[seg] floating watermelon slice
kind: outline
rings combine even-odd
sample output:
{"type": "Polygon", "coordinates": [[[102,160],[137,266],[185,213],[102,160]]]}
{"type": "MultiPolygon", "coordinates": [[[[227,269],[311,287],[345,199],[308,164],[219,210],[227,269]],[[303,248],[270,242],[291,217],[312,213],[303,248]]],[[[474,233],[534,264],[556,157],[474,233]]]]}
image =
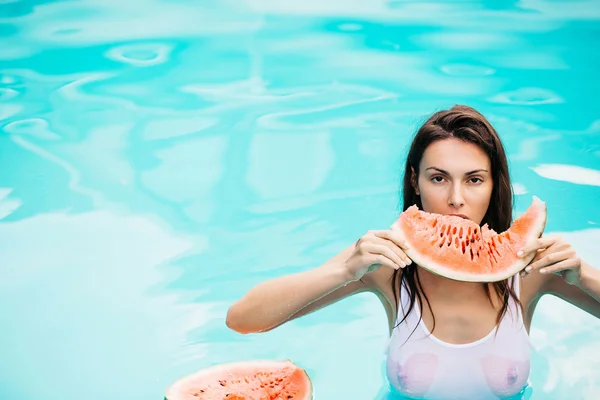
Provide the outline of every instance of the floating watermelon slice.
{"type": "Polygon", "coordinates": [[[221,364],[201,370],[175,381],[166,391],[165,400],[312,400],[312,384],[306,372],[290,361],[266,360],[252,360],[221,364]]]}
{"type": "Polygon", "coordinates": [[[400,215],[393,229],[398,229],[406,239],[409,247],[405,252],[416,264],[436,274],[455,280],[475,282],[493,282],[507,279],[520,271],[528,265],[535,255],[519,258],[516,253],[526,244],[540,237],[545,228],[546,220],[546,204],[534,196],[531,206],[516,219],[508,230],[499,234],[485,225],[481,227],[472,221],[456,216],[427,213],[413,205],[400,215]]]}

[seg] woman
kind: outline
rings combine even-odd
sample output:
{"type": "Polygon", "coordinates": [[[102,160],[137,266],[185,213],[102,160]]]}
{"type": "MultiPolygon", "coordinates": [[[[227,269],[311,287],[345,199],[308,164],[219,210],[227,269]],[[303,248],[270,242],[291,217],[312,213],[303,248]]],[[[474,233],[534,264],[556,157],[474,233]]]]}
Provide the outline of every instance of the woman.
{"type": "MultiPolygon", "coordinates": [[[[521,249],[523,255],[536,254],[523,273],[504,281],[491,284],[454,281],[431,273],[414,264],[404,252],[407,244],[393,225],[389,230],[371,231],[318,268],[270,280],[254,287],[230,308],[227,315],[227,326],[240,333],[264,332],[354,294],[369,291],[378,296],[388,316],[390,338],[386,362],[386,373],[392,390],[410,398],[453,399],[520,398],[527,385],[529,370],[528,334],[536,304],[544,294],[553,294],[600,318],[600,272],[579,259],[570,244],[558,237],[543,237],[521,249]]],[[[404,210],[414,204],[426,212],[460,215],[482,225],[486,223],[498,233],[508,229],[512,220],[512,194],[505,152],[497,133],[484,116],[470,107],[457,106],[432,115],[417,132],[408,154],[403,183],[404,210]]]]}

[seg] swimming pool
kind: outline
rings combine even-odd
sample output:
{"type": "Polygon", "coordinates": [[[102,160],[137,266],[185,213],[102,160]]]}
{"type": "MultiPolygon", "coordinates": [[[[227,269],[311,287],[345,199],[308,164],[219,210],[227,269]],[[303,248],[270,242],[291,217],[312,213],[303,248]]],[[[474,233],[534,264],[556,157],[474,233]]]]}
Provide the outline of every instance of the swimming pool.
{"type": "MultiPolygon", "coordinates": [[[[521,212],[536,194],[549,206],[548,232],[562,232],[589,263],[600,266],[595,248],[600,240],[600,214],[594,206],[600,197],[600,121],[597,38],[600,31],[600,8],[595,1],[458,2],[286,0],[192,2],[87,0],[78,2],[0,0],[0,205],[0,399],[161,399],[165,388],[178,377],[215,363],[254,358],[290,358],[307,369],[319,399],[373,399],[384,385],[381,363],[387,336],[385,314],[374,296],[360,295],[264,334],[241,336],[225,328],[226,308],[252,285],[268,278],[318,265],[369,229],[386,228],[398,213],[399,165],[415,128],[430,112],[459,102],[474,106],[493,122],[508,148],[516,194],[516,213],[521,212]]],[[[532,375],[532,399],[599,399],[600,395],[600,321],[552,298],[541,300],[531,333],[536,346],[532,375]]]]}

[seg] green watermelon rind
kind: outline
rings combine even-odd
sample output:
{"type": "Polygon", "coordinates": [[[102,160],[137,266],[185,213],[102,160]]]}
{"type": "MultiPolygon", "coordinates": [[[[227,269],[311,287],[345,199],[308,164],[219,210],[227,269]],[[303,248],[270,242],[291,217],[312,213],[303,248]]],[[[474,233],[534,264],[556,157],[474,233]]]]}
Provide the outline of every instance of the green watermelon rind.
{"type": "Polygon", "coordinates": [[[237,361],[219,364],[204,368],[180,378],[173,382],[166,390],[164,396],[164,400],[177,400],[177,388],[182,385],[198,380],[204,376],[218,375],[220,372],[227,373],[233,368],[238,367],[250,367],[259,370],[262,366],[270,368],[274,367],[279,368],[288,366],[299,369],[304,373],[305,382],[307,391],[307,395],[299,400],[313,400],[314,390],[311,379],[305,370],[290,360],[281,360],[259,359],[257,360],[249,360],[237,361]]]}
{"type": "MultiPolygon", "coordinates": [[[[409,248],[404,251],[409,258],[418,265],[434,274],[448,278],[453,280],[469,282],[494,282],[508,279],[523,270],[531,261],[535,257],[535,253],[522,258],[515,257],[514,262],[508,267],[495,273],[472,273],[457,271],[434,261],[425,254],[410,247],[409,248]]],[[[531,225],[530,229],[525,236],[527,244],[541,237],[546,225],[547,215],[546,204],[534,195],[531,207],[535,207],[538,212],[538,216],[531,225]]],[[[400,223],[397,228],[402,232],[402,227],[400,223]]]]}

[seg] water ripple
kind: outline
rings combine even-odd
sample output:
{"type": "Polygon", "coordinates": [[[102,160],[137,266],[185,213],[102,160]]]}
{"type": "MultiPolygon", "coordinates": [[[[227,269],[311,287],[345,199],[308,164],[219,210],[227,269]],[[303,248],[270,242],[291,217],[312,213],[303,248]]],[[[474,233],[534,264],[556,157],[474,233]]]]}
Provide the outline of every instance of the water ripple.
{"type": "Polygon", "coordinates": [[[214,3],[210,6],[191,7],[184,3],[176,2],[148,1],[131,3],[115,0],[91,0],[84,3],[58,2],[37,5],[33,12],[18,19],[20,25],[24,30],[21,35],[21,42],[29,47],[14,45],[18,49],[33,54],[45,44],[58,44],[67,46],[147,39],[200,36],[210,34],[254,33],[264,24],[262,16],[247,12],[244,7],[228,7],[214,3]],[[69,31],[69,35],[55,33],[69,31]]]}
{"type": "Polygon", "coordinates": [[[334,126],[356,126],[357,122],[364,118],[363,114],[368,115],[369,111],[374,112],[381,112],[386,109],[397,108],[397,104],[393,101],[399,96],[390,94],[373,98],[362,99],[350,102],[342,102],[325,106],[306,108],[300,111],[290,111],[267,114],[260,117],[256,121],[258,126],[273,130],[278,129],[280,130],[292,128],[296,130],[301,129],[307,129],[324,128],[334,126]]]}
{"type": "Polygon", "coordinates": [[[79,75],[70,82],[63,85],[63,86],[56,90],[56,93],[67,100],[87,103],[88,108],[91,102],[107,102],[114,106],[118,105],[125,108],[134,109],[138,108],[137,104],[131,101],[121,97],[109,96],[103,97],[97,94],[93,94],[85,89],[85,85],[104,81],[116,75],[115,74],[107,73],[95,73],[91,74],[79,75]]]}
{"type": "Polygon", "coordinates": [[[0,88],[0,101],[2,102],[13,99],[18,96],[19,96],[20,93],[16,90],[7,88],[0,88]]]}
{"type": "Polygon", "coordinates": [[[492,75],[496,72],[495,69],[488,67],[475,65],[463,64],[448,64],[440,67],[440,70],[444,73],[451,76],[464,77],[479,77],[492,75]]]}
{"type": "Polygon", "coordinates": [[[34,144],[26,140],[21,136],[13,135],[11,138],[13,142],[23,149],[28,151],[38,156],[63,168],[69,176],[69,180],[68,187],[72,192],[81,194],[91,199],[95,205],[105,204],[106,202],[103,194],[96,190],[85,186],[81,184],[82,177],[81,172],[74,167],[69,161],[65,160],[42,147],[34,144]]]}
{"type": "Polygon", "coordinates": [[[189,208],[192,213],[187,215],[194,221],[205,221],[210,217],[216,204],[212,190],[221,180],[224,170],[224,155],[230,139],[224,136],[194,138],[157,151],[155,155],[160,161],[159,165],[145,171],[141,175],[141,182],[145,188],[159,198],[169,202],[174,202],[189,208]]]}
{"type": "MultiPolygon", "coordinates": [[[[540,145],[544,143],[549,142],[560,140],[561,136],[557,132],[552,134],[546,135],[523,139],[520,143],[519,148],[519,152],[510,157],[515,160],[530,160],[538,158],[540,150],[540,145]]],[[[525,132],[519,128],[519,133],[523,134],[525,132]]],[[[517,128],[518,130],[518,123],[517,128]]]]}
{"type": "MultiPolygon", "coordinates": [[[[245,80],[224,83],[220,84],[214,83],[209,83],[199,84],[197,83],[182,85],[179,90],[183,92],[196,94],[205,99],[216,101],[233,100],[279,100],[280,96],[269,94],[266,89],[264,80],[258,78],[243,79],[245,80]]],[[[290,94],[293,96],[297,96],[297,94],[290,94]]]]}
{"type": "Polygon", "coordinates": [[[17,199],[12,199],[8,197],[13,190],[14,189],[4,188],[0,188],[0,220],[8,216],[18,209],[23,204],[21,200],[17,199]]]}
{"type": "Polygon", "coordinates": [[[336,52],[335,57],[328,58],[322,63],[321,68],[328,67],[341,79],[350,81],[355,80],[370,80],[376,82],[384,80],[389,91],[395,89],[399,92],[414,92],[420,94],[429,93],[452,96],[489,95],[501,84],[501,80],[493,76],[467,77],[458,77],[442,74],[438,68],[431,67],[437,61],[428,57],[422,57],[410,52],[402,53],[397,52],[393,53],[361,49],[359,50],[340,50],[336,52]]]}
{"type": "Polygon", "coordinates": [[[335,161],[330,135],[326,132],[305,132],[301,134],[290,134],[286,135],[262,133],[253,136],[249,149],[249,161],[247,177],[248,185],[264,199],[303,195],[315,191],[326,181],[335,161]]]}
{"type": "Polygon", "coordinates": [[[340,31],[349,32],[355,32],[360,31],[364,28],[361,24],[357,23],[342,23],[337,26],[337,27],[340,31]]]}
{"type": "Polygon", "coordinates": [[[380,195],[391,196],[396,194],[398,190],[398,185],[391,185],[387,186],[363,188],[349,190],[344,190],[302,195],[297,194],[288,198],[272,200],[267,200],[250,205],[246,208],[251,212],[259,214],[271,214],[278,213],[305,208],[317,205],[321,203],[338,200],[348,200],[354,198],[367,198],[380,195]]]}
{"type": "Polygon", "coordinates": [[[38,139],[47,140],[59,140],[61,136],[51,131],[47,121],[41,118],[31,118],[22,120],[15,121],[8,124],[4,127],[4,130],[9,133],[15,135],[25,135],[34,137],[38,139]]]}
{"type": "Polygon", "coordinates": [[[481,59],[498,68],[505,68],[523,70],[567,70],[570,68],[568,60],[566,60],[559,54],[554,54],[540,51],[534,48],[528,48],[526,52],[519,48],[515,48],[511,50],[510,56],[502,55],[484,55],[481,59]]]}
{"type": "Polygon", "coordinates": [[[426,48],[439,49],[462,50],[474,51],[481,50],[495,50],[503,48],[507,46],[518,46],[519,44],[516,37],[512,37],[506,34],[499,34],[467,32],[447,32],[443,33],[431,33],[416,35],[411,40],[426,48]]]}
{"type": "Polygon", "coordinates": [[[187,118],[182,117],[178,118],[173,117],[169,118],[167,117],[159,119],[155,119],[148,122],[143,129],[143,136],[145,140],[151,140],[164,139],[183,136],[202,131],[216,125],[219,121],[219,119],[215,117],[205,117],[191,116],[187,118]]]}
{"type": "Polygon", "coordinates": [[[556,164],[540,164],[532,168],[537,174],[545,178],[577,184],[596,186],[600,186],[600,170],[592,169],[574,165],[556,164]]]}
{"type": "Polygon", "coordinates": [[[174,46],[158,43],[137,43],[114,47],[110,49],[105,53],[106,57],[123,63],[141,67],[146,67],[161,64],[169,60],[169,56],[174,46]]]}
{"type": "Polygon", "coordinates": [[[5,120],[7,120],[20,113],[24,108],[25,107],[19,104],[3,104],[0,108],[0,121],[5,120]]]}
{"type": "Polygon", "coordinates": [[[20,79],[16,76],[4,73],[3,72],[0,76],[0,84],[7,85],[12,85],[16,84],[20,82],[20,79]]]}
{"type": "Polygon", "coordinates": [[[489,101],[499,103],[515,104],[520,105],[530,105],[553,104],[565,102],[561,97],[550,90],[541,88],[529,87],[525,88],[521,88],[517,90],[498,94],[489,98],[489,101]]]}

